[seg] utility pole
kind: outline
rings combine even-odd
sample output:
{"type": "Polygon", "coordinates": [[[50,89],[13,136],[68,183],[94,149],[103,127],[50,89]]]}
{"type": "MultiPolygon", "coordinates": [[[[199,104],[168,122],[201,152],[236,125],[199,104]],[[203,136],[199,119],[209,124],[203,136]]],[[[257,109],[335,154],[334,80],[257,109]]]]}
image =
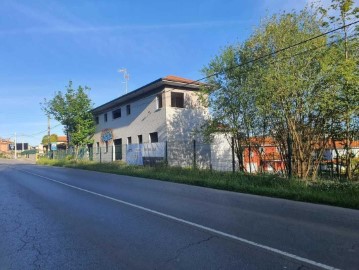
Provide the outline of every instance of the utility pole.
{"type": "Polygon", "coordinates": [[[50,149],[51,145],[50,136],[50,130],[51,132],[50,127],[50,116],[48,116],[48,157],[50,157],[50,149]]]}
{"type": "Polygon", "coordinates": [[[14,142],[15,146],[14,144],[15,148],[15,159],[17,159],[17,144],[16,131],[15,133],[15,138],[14,142]]]}
{"type": "Polygon", "coordinates": [[[118,70],[119,73],[123,73],[124,74],[125,86],[125,92],[127,95],[128,89],[128,83],[129,77],[129,73],[128,73],[126,68],[123,68],[118,70]]]}

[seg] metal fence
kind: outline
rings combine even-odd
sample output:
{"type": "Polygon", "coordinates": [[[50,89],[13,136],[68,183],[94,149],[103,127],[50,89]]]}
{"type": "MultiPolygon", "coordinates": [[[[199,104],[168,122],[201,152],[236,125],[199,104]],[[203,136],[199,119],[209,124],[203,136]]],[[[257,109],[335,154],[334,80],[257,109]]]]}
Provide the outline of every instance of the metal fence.
{"type": "Polygon", "coordinates": [[[221,171],[230,171],[238,169],[238,160],[234,158],[234,154],[231,147],[228,143],[212,143],[210,144],[194,140],[192,141],[183,141],[167,142],[167,161],[170,166],[190,167],[202,169],[207,169],[221,171]]]}
{"type": "MultiPolygon", "coordinates": [[[[229,145],[227,146],[216,144],[211,144],[200,142],[194,140],[192,141],[178,141],[153,143],[135,144],[109,145],[106,147],[84,147],[79,149],[77,159],[82,160],[90,160],[102,163],[118,161],[122,161],[128,164],[149,166],[164,165],[186,167],[190,168],[209,169],[224,171],[231,171],[234,167],[238,168],[236,162],[233,158],[233,154],[229,145]]],[[[50,152],[44,155],[54,159],[71,159],[75,158],[75,152],[73,148],[68,148],[50,152]]]]}
{"type": "MultiPolygon", "coordinates": [[[[101,163],[121,161],[131,165],[156,166],[161,165],[175,166],[191,168],[206,169],[220,171],[239,171],[239,162],[230,143],[226,142],[208,143],[193,140],[191,141],[174,141],[154,143],[109,145],[106,147],[84,147],[79,149],[77,159],[82,160],[89,160],[101,163]]],[[[251,159],[252,153],[244,153],[244,170],[251,173],[266,172],[280,174],[285,174],[285,160],[278,158],[278,153],[269,153],[259,161],[255,156],[251,159]]],[[[328,178],[340,178],[343,171],[342,167],[337,171],[336,165],[329,161],[321,161],[318,171],[318,175],[328,178]]],[[[46,154],[51,158],[56,159],[72,159],[76,156],[74,149],[52,151],[46,154]]],[[[259,155],[257,151],[256,155],[259,155]]]]}

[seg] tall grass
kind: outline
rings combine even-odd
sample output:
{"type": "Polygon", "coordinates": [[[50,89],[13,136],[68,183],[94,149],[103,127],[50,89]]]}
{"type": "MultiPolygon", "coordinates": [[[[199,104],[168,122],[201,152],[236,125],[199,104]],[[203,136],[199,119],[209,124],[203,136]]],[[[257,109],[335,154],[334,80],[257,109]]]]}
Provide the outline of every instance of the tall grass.
{"type": "Polygon", "coordinates": [[[174,167],[167,167],[163,166],[157,167],[131,166],[120,162],[106,163],[97,163],[88,161],[58,160],[40,159],[37,164],[75,168],[124,175],[134,176],[199,186],[232,191],[275,197],[307,202],[318,203],[350,208],[359,209],[359,182],[342,182],[330,180],[305,181],[297,179],[289,180],[279,176],[273,175],[259,175],[239,173],[222,172],[174,167]]]}

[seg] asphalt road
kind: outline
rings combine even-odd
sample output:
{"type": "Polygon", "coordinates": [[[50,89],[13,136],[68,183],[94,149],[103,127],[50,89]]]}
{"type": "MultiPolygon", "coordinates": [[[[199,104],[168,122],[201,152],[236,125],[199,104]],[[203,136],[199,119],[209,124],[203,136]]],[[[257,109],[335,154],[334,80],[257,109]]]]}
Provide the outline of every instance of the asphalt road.
{"type": "Polygon", "coordinates": [[[359,211],[229,192],[138,178],[62,168],[38,166],[0,160],[0,269],[275,269],[359,269],[359,211]]]}

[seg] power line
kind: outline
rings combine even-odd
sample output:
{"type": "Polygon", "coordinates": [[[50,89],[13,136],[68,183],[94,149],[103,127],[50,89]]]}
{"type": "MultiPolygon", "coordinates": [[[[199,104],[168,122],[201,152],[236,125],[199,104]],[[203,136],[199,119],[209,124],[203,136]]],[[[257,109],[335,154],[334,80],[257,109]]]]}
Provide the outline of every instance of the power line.
{"type": "MultiPolygon", "coordinates": [[[[289,56],[275,59],[275,60],[269,62],[270,64],[293,58],[300,55],[309,53],[313,51],[315,51],[324,47],[327,47],[345,40],[345,37],[333,41],[332,42],[326,43],[320,46],[316,46],[316,47],[305,50],[289,56]]],[[[347,39],[358,36],[359,34],[353,34],[349,36],[347,36],[347,39]]],[[[249,70],[247,70],[243,72],[249,72],[249,70]]]]}
{"type": "MultiPolygon", "coordinates": [[[[36,135],[40,135],[47,132],[47,128],[46,130],[38,132],[31,134],[23,134],[23,133],[18,135],[18,136],[22,137],[20,136],[29,137],[36,137],[36,135]]],[[[62,125],[61,123],[59,124],[58,124],[52,127],[52,129],[58,127],[62,125]]],[[[8,133],[7,135],[11,134],[10,135],[11,138],[12,136],[12,134],[8,133]]]]}
{"type": "MultiPolygon", "coordinates": [[[[331,30],[305,40],[296,43],[291,45],[284,48],[279,49],[271,53],[263,55],[259,57],[240,64],[234,66],[226,69],[225,71],[217,72],[213,74],[206,76],[202,78],[185,83],[181,86],[186,86],[192,84],[197,83],[201,81],[220,74],[227,71],[252,63],[256,62],[274,55],[287,50],[298,46],[314,40],[327,35],[333,33],[346,27],[353,26],[359,22],[359,20],[331,30]]],[[[283,58],[277,59],[270,63],[279,61],[283,61],[283,60],[292,58],[297,56],[303,54],[334,44],[344,40],[344,38],[340,38],[342,39],[331,41],[333,42],[326,43],[321,46],[318,46],[283,58]]],[[[148,103],[142,102],[144,103],[137,104],[137,107],[148,103]]],[[[348,38],[356,36],[356,34],[346,37],[348,38]]],[[[148,96],[149,97],[158,95],[156,94],[158,93],[148,96]]],[[[172,90],[166,90],[162,93],[172,90]]]]}
{"type": "MultiPolygon", "coordinates": [[[[291,45],[273,52],[248,61],[234,66],[226,69],[225,71],[217,72],[199,79],[190,81],[190,82],[185,83],[181,86],[186,86],[191,84],[198,83],[201,81],[220,74],[245,65],[252,63],[277,54],[284,51],[292,48],[306,43],[324,36],[337,31],[354,25],[358,23],[359,21],[359,20],[350,23],[342,26],[331,30],[310,38],[291,45]]],[[[310,51],[318,49],[322,47],[329,46],[344,39],[340,39],[333,42],[327,43],[322,46],[313,48],[302,52],[300,52],[288,57],[296,56],[304,53],[310,51]]],[[[147,97],[155,96],[158,94],[154,94],[147,97]]],[[[167,92],[171,90],[166,90],[162,92],[167,92]]],[[[141,105],[146,103],[142,103],[138,105],[141,105]]],[[[281,59],[284,60],[285,58],[281,59]]]]}
{"type": "Polygon", "coordinates": [[[184,84],[183,86],[189,85],[191,84],[198,83],[203,80],[222,74],[224,72],[229,71],[236,68],[253,63],[268,57],[273,56],[279,53],[298,46],[314,40],[332,33],[350,26],[357,24],[359,20],[350,23],[342,26],[331,30],[310,38],[288,46],[277,50],[271,53],[263,55],[259,57],[240,64],[236,65],[232,67],[228,68],[224,71],[217,72],[212,74],[190,82],[184,84]]]}
{"type": "MultiPolygon", "coordinates": [[[[341,38],[341,39],[333,41],[329,43],[326,43],[320,46],[315,47],[307,50],[305,50],[289,56],[276,59],[268,63],[270,63],[270,64],[278,62],[292,58],[317,50],[321,48],[329,46],[344,40],[345,38],[341,38]]],[[[136,106],[148,105],[148,102],[140,102],[142,103],[137,103],[136,106]]],[[[163,91],[161,92],[164,93],[170,92],[173,90],[175,90],[175,88],[171,88],[163,91]]],[[[148,96],[145,97],[148,98],[149,98],[157,96],[160,93],[155,93],[157,94],[152,94],[148,96]]],[[[350,38],[358,36],[359,34],[354,34],[347,37],[348,38],[350,38]]],[[[249,70],[245,70],[247,71],[242,71],[245,72],[249,72],[249,70]]],[[[191,83],[189,83],[184,84],[187,85],[191,83]]],[[[121,108],[123,107],[121,106],[120,106],[121,108]]]]}
{"type": "MultiPolygon", "coordinates": [[[[340,42],[344,40],[345,39],[344,37],[324,44],[320,46],[318,46],[302,51],[298,52],[298,53],[287,56],[286,57],[278,58],[274,60],[269,62],[270,64],[293,58],[301,55],[311,53],[309,52],[315,51],[324,47],[327,47],[340,42]]],[[[359,35],[359,34],[353,34],[346,37],[349,39],[357,36],[359,35]]],[[[161,92],[163,93],[169,92],[176,89],[174,88],[170,88],[172,89],[168,89],[161,92]]],[[[158,95],[158,93],[147,96],[146,98],[150,98],[158,95]]],[[[135,105],[139,106],[147,104],[149,103],[145,102],[141,102],[143,103],[141,103],[135,105]]],[[[191,84],[191,82],[189,83],[183,84],[186,85],[191,84]]],[[[242,71],[245,72],[249,72],[249,70],[245,70],[247,71],[242,71]]]]}
{"type": "MultiPolygon", "coordinates": [[[[46,130],[32,134],[23,134],[23,136],[32,137],[36,137],[34,136],[39,135],[47,132],[48,131],[46,128],[46,130]]],[[[63,124],[59,124],[54,126],[53,125],[52,129],[62,125],[63,124]]]]}

